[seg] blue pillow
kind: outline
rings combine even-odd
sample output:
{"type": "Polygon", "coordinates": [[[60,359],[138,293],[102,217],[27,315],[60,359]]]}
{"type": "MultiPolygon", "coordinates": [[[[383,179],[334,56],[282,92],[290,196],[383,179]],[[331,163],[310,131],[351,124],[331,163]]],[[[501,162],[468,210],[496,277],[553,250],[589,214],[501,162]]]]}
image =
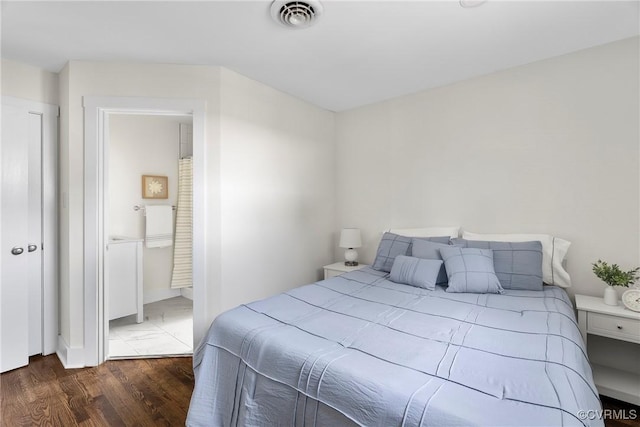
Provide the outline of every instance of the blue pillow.
{"type": "Polygon", "coordinates": [[[504,291],[495,273],[493,262],[493,252],[489,249],[450,247],[439,249],[445,264],[448,277],[448,286],[445,292],[462,293],[503,293],[504,291]]]}
{"type": "Polygon", "coordinates": [[[451,237],[449,236],[436,236],[434,237],[414,237],[412,238],[412,242],[415,240],[428,241],[447,245],[448,244],[450,243],[451,237]]]}
{"type": "Polygon", "coordinates": [[[434,291],[438,274],[444,261],[438,260],[422,259],[400,255],[395,258],[390,274],[390,280],[394,282],[422,288],[434,291]]]}
{"type": "MultiPolygon", "coordinates": [[[[420,238],[414,238],[412,241],[411,256],[422,259],[437,260],[442,260],[440,253],[440,249],[450,247],[448,244],[444,244],[425,240],[420,238]]],[[[440,268],[436,283],[439,284],[446,284],[448,280],[447,274],[444,263],[443,263],[440,268]]]]}
{"type": "Polygon", "coordinates": [[[506,289],[532,290],[539,291],[543,291],[542,261],[543,257],[541,241],[517,242],[473,241],[462,239],[451,239],[455,245],[468,248],[474,248],[491,249],[493,253],[494,269],[502,287],[506,289]]]}
{"type": "Polygon", "coordinates": [[[399,255],[406,255],[410,253],[411,243],[411,237],[400,236],[393,233],[385,232],[378,247],[376,257],[372,267],[373,269],[381,271],[390,272],[395,258],[399,255]]]}
{"type": "MultiPolygon", "coordinates": [[[[401,236],[390,232],[385,232],[378,247],[376,256],[372,268],[379,271],[390,272],[395,258],[399,255],[403,255],[407,256],[411,254],[412,237],[401,236]]],[[[428,241],[428,240],[449,241],[448,235],[443,237],[432,237],[420,238],[420,240],[428,241]]]]}

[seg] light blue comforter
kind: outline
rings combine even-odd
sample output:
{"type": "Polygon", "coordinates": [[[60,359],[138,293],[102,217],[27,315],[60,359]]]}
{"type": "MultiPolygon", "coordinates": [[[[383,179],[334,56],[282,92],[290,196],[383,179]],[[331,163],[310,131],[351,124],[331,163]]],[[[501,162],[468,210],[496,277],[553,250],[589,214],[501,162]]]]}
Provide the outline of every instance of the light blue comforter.
{"type": "Polygon", "coordinates": [[[451,294],[438,287],[433,292],[388,281],[388,274],[366,268],[233,309],[219,316],[194,354],[196,382],[187,420],[188,426],[327,426],[350,425],[375,426],[603,426],[602,420],[580,420],[580,411],[600,409],[600,403],[571,304],[565,292],[557,287],[546,286],[543,292],[508,290],[503,294],[451,294]]]}

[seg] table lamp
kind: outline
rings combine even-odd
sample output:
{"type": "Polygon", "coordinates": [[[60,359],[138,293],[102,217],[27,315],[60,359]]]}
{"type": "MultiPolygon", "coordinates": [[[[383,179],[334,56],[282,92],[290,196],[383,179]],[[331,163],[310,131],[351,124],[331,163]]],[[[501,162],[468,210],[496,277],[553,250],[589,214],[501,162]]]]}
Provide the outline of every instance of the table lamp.
{"type": "Polygon", "coordinates": [[[339,247],[347,249],[345,252],[345,266],[357,266],[358,264],[357,260],[358,256],[357,252],[354,248],[359,248],[362,246],[360,229],[354,228],[343,228],[341,232],[340,238],[339,247]]]}

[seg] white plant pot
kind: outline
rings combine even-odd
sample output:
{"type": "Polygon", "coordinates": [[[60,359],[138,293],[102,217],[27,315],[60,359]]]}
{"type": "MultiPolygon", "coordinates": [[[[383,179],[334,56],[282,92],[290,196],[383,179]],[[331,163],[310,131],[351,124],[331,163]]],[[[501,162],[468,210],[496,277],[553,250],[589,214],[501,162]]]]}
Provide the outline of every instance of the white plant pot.
{"type": "Polygon", "coordinates": [[[618,296],[616,291],[613,286],[608,286],[605,288],[604,295],[604,303],[608,305],[615,306],[619,305],[618,304],[618,296]]]}

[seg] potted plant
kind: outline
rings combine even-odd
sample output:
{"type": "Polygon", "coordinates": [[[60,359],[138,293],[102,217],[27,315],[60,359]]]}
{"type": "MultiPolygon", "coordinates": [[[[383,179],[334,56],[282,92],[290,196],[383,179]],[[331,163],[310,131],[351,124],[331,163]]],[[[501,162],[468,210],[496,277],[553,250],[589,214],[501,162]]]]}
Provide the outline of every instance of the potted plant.
{"type": "Polygon", "coordinates": [[[628,287],[638,279],[638,272],[640,271],[640,267],[627,271],[622,271],[616,263],[611,265],[599,259],[597,262],[592,264],[594,274],[608,285],[604,293],[604,303],[610,305],[618,305],[618,298],[614,286],[628,287]]]}

